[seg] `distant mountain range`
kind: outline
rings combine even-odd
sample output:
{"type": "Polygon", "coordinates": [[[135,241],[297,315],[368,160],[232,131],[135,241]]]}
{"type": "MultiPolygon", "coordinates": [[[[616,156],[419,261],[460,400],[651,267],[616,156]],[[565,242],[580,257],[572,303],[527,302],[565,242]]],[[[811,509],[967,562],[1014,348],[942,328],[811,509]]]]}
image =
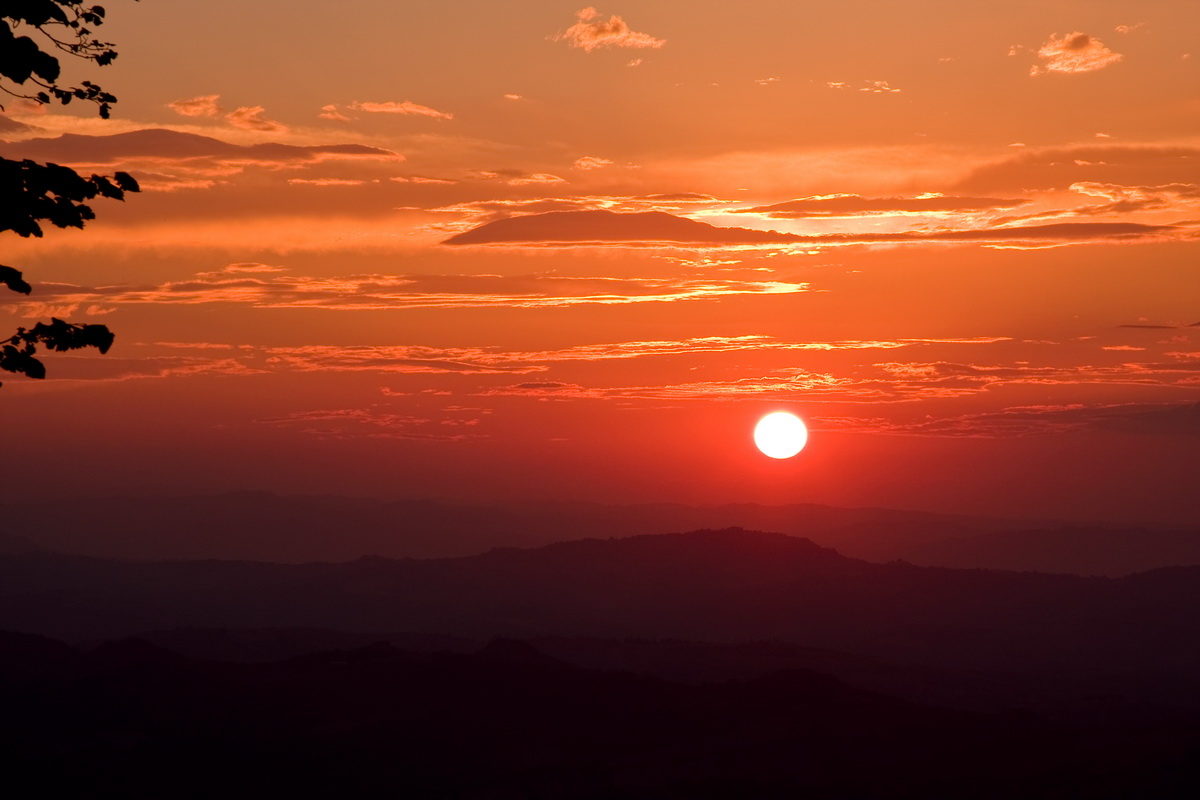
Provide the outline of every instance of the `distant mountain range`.
{"type": "Polygon", "coordinates": [[[232,561],[124,562],[40,553],[0,557],[0,627],[78,641],[181,626],[232,628],[310,627],[349,631],[406,631],[486,640],[495,636],[639,637],[725,642],[771,640],[955,668],[1035,670],[1137,670],[1157,674],[1192,674],[1200,659],[1200,567],[1162,569],[1118,579],[920,567],[902,563],[876,564],[845,557],[801,538],[733,529],[561,543],[534,549],[504,549],[457,559],[393,560],[372,557],[346,563],[290,565],[232,561]]]}
{"type": "Polygon", "coordinates": [[[530,549],[503,548],[467,557],[294,564],[222,560],[122,561],[28,549],[18,538],[0,560],[0,763],[10,781],[73,796],[171,796],[182,798],[398,794],[448,798],[921,798],[1192,798],[1200,780],[1200,567],[1173,567],[1117,578],[926,567],[852,559],[802,538],[737,528],[562,542],[530,549]]]}
{"type": "Polygon", "coordinates": [[[1119,576],[1160,567],[1200,564],[1200,531],[1075,525],[1049,521],[1021,521],[882,509],[847,509],[808,504],[766,506],[748,504],[702,507],[666,504],[619,506],[580,503],[522,507],[448,505],[427,501],[396,501],[310,496],[287,497],[266,493],[249,492],[207,496],[170,498],[69,499],[51,504],[0,503],[0,552],[36,547],[57,552],[123,559],[244,559],[288,563],[349,561],[367,555],[395,558],[438,558],[475,555],[499,546],[534,547],[571,539],[669,533],[706,528],[742,527],[801,536],[849,556],[877,562],[903,560],[920,565],[1119,576]]]}

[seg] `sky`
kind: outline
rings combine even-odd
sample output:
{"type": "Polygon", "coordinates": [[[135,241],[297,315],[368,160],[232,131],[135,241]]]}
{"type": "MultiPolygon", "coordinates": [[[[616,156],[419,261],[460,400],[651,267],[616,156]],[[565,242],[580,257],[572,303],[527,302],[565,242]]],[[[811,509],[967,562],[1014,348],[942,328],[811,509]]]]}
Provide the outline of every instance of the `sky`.
{"type": "Polygon", "coordinates": [[[110,353],[48,354],[45,382],[10,375],[0,390],[4,434],[3,491],[18,496],[181,494],[243,489],[474,502],[804,502],[1102,521],[1200,524],[1195,458],[1200,428],[1200,6],[1190,0],[965,3],[955,0],[837,2],[628,0],[593,7],[554,0],[342,3],[113,0],[102,32],[121,54],[111,66],[65,65],[67,81],[94,80],[119,98],[108,121],[83,108],[5,102],[0,156],[64,163],[88,174],[129,171],[143,186],[124,202],[96,201],[96,221],[27,241],[3,233],[0,258],[24,271],[35,292],[0,296],[4,330],[53,316],[108,325],[117,335],[110,353]],[[763,414],[784,409],[803,417],[811,431],[807,448],[792,460],[770,460],[753,448],[752,427],[763,414]]]}

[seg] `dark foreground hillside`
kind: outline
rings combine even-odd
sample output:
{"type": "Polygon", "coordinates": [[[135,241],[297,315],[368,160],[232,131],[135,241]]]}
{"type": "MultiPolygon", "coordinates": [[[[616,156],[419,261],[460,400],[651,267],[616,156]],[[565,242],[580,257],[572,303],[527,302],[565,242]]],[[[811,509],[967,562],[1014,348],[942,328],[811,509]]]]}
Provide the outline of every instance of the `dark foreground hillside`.
{"type": "Polygon", "coordinates": [[[136,639],[106,643],[88,653],[40,637],[0,632],[0,696],[6,719],[0,730],[0,762],[9,785],[37,786],[37,796],[134,797],[392,796],[430,798],[1167,798],[1195,796],[1200,760],[1200,735],[1189,717],[1140,725],[1071,726],[1027,714],[996,715],[943,710],[854,689],[826,675],[806,670],[777,671],[752,680],[691,685],[627,673],[579,669],[546,656],[522,641],[496,640],[478,653],[411,653],[380,644],[256,665],[192,660],[136,639]]]}

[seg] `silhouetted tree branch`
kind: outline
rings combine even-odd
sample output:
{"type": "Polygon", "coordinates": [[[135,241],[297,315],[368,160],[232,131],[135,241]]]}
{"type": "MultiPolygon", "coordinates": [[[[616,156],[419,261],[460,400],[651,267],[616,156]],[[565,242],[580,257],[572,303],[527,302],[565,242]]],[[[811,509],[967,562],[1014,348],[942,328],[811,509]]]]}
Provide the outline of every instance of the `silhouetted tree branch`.
{"type": "MultiPolygon", "coordinates": [[[[117,98],[90,81],[82,81],[79,86],[60,86],[60,62],[46,47],[105,67],[118,56],[111,43],[95,40],[92,29],[104,23],[105,8],[73,0],[0,0],[0,92],[42,105],[56,100],[65,105],[76,99],[96,103],[99,116],[107,119],[117,98]]],[[[0,232],[12,231],[23,237],[43,237],[42,221],[60,228],[81,228],[96,216],[86,201],[99,197],[123,200],[126,192],[139,192],[137,180],[122,171],[110,177],[95,175],[85,178],[70,168],[51,163],[0,158],[0,232]]],[[[0,343],[0,369],[38,379],[45,378],[45,366],[34,356],[39,345],[58,352],[91,347],[107,353],[115,338],[105,325],[76,325],[53,318],[50,324],[38,323],[31,329],[18,328],[17,333],[0,343]]],[[[33,289],[18,270],[0,264],[0,282],[13,291],[28,295],[33,289]]]]}
{"type": "Polygon", "coordinates": [[[94,39],[89,25],[97,27],[103,23],[106,11],[102,6],[87,6],[77,0],[5,0],[0,7],[0,75],[18,85],[32,84],[28,93],[13,89],[0,82],[0,89],[11,96],[43,103],[56,99],[65,105],[76,99],[97,103],[100,117],[107,119],[115,97],[89,81],[82,81],[78,87],[62,87],[57,84],[62,68],[57,58],[41,48],[32,37],[16,35],[26,28],[35,31],[55,48],[76,57],[93,61],[99,66],[106,66],[118,56],[112,44],[94,39]]]}

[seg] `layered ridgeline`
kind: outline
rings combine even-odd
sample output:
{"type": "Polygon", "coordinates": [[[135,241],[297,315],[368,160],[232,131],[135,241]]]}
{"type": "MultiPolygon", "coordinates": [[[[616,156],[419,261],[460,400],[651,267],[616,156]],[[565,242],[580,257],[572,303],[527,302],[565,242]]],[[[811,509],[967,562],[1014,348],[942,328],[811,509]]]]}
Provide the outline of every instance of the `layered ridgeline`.
{"type": "Polygon", "coordinates": [[[405,631],[483,639],[498,636],[638,637],[727,642],[774,640],[920,662],[989,669],[1132,669],[1193,675],[1200,660],[1200,567],[1163,569],[1115,579],[1110,578],[919,567],[904,563],[876,564],[849,558],[805,540],[784,535],[732,530],[566,542],[533,549],[503,549],[457,559],[395,560],[372,557],[345,563],[278,564],[224,561],[124,562],[42,553],[22,553],[0,558],[0,627],[79,641],[174,627],[313,627],[355,631],[405,631]]]}
{"type": "Polygon", "coordinates": [[[171,794],[186,797],[395,792],[424,797],[716,798],[720,797],[1055,798],[1192,797],[1200,781],[1200,567],[1179,567],[1114,578],[874,564],[787,535],[730,529],[577,541],[449,559],[363,559],[342,563],[283,564],[245,561],[116,561],[14,548],[0,558],[0,697],[7,713],[0,749],[13,779],[89,796],[171,794]]]}
{"type": "Polygon", "coordinates": [[[672,504],[619,506],[579,503],[548,504],[536,507],[439,504],[431,501],[384,501],[359,498],[273,495],[262,491],[191,497],[68,499],[50,504],[0,504],[0,553],[35,546],[49,551],[122,559],[238,559],[293,563],[353,560],[368,554],[392,558],[437,558],[474,555],[499,546],[533,547],[573,539],[667,533],[705,528],[740,527],[802,536],[847,556],[883,563],[899,559],[922,565],[1119,576],[1161,567],[1200,564],[1200,530],[1069,524],[1053,521],[1010,520],[874,508],[849,509],[810,504],[771,506],[748,504],[701,507],[672,504]]]}

